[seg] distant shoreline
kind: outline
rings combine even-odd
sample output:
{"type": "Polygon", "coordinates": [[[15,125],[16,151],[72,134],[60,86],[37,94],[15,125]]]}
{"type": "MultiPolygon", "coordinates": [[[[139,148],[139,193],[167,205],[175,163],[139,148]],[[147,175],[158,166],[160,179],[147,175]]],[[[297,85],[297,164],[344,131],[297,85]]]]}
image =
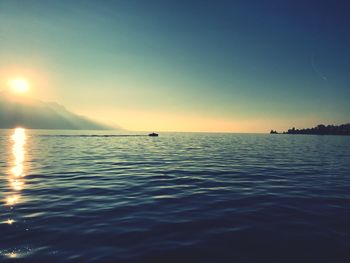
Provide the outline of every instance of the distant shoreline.
{"type": "Polygon", "coordinates": [[[293,127],[294,128],[288,130],[281,133],[276,131],[277,130],[272,130],[271,129],[270,134],[283,134],[312,135],[332,135],[349,136],[350,134],[350,124],[344,124],[336,126],[336,125],[327,125],[320,124],[313,128],[296,129],[293,127]]]}

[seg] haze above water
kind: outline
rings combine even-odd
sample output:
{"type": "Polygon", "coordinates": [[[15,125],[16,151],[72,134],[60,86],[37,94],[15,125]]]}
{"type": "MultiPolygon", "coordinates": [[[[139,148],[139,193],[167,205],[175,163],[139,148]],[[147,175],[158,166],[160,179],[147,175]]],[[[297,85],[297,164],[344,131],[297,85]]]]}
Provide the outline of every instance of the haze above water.
{"type": "Polygon", "coordinates": [[[322,136],[283,136],[244,134],[163,133],[158,139],[142,136],[129,137],[111,136],[99,136],[107,133],[20,130],[0,130],[0,186],[1,200],[0,249],[1,261],[11,261],[15,258],[29,262],[182,262],[349,262],[350,228],[349,190],[350,184],[350,137],[322,136]]]}

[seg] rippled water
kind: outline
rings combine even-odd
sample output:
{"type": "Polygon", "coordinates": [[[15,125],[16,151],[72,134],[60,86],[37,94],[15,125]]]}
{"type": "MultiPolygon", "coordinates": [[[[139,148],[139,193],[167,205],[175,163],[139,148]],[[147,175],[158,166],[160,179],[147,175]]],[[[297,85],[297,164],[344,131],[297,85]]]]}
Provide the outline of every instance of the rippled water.
{"type": "Polygon", "coordinates": [[[100,132],[31,131],[18,129],[0,131],[0,190],[1,194],[0,241],[0,260],[14,262],[182,262],[350,262],[350,137],[323,136],[209,134],[163,133],[158,139],[145,136],[104,136],[100,132]]]}

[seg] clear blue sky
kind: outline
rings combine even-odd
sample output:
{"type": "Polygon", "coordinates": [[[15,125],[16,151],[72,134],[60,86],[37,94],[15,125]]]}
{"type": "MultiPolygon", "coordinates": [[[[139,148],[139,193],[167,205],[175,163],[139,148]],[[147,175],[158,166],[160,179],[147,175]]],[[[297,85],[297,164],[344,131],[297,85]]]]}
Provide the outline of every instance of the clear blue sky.
{"type": "Polygon", "coordinates": [[[319,123],[339,123],[350,122],[350,51],[349,16],[350,4],[346,1],[253,1],[196,1],[192,0],[160,1],[118,1],[106,0],[100,1],[0,0],[0,75],[2,84],[15,73],[31,81],[33,95],[41,99],[57,101],[69,109],[104,122],[118,124],[128,129],[144,130],[223,131],[263,132],[271,128],[282,129],[315,125],[319,123]]]}

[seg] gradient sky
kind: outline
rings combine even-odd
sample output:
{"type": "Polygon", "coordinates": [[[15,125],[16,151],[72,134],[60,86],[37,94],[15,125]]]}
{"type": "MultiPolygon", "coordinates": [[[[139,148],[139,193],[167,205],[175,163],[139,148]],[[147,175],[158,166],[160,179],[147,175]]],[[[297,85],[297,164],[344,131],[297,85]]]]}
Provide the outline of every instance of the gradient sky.
{"type": "Polygon", "coordinates": [[[265,132],[271,129],[283,130],[288,128],[313,126],[320,123],[331,124],[348,123],[350,114],[350,32],[350,4],[346,1],[269,1],[253,0],[249,1],[159,0],[136,1],[88,0],[83,1],[59,0],[0,0],[0,79],[2,87],[11,76],[23,76],[32,83],[31,95],[46,101],[55,101],[66,106],[70,110],[110,124],[117,124],[129,130],[186,131],[265,132]]]}

